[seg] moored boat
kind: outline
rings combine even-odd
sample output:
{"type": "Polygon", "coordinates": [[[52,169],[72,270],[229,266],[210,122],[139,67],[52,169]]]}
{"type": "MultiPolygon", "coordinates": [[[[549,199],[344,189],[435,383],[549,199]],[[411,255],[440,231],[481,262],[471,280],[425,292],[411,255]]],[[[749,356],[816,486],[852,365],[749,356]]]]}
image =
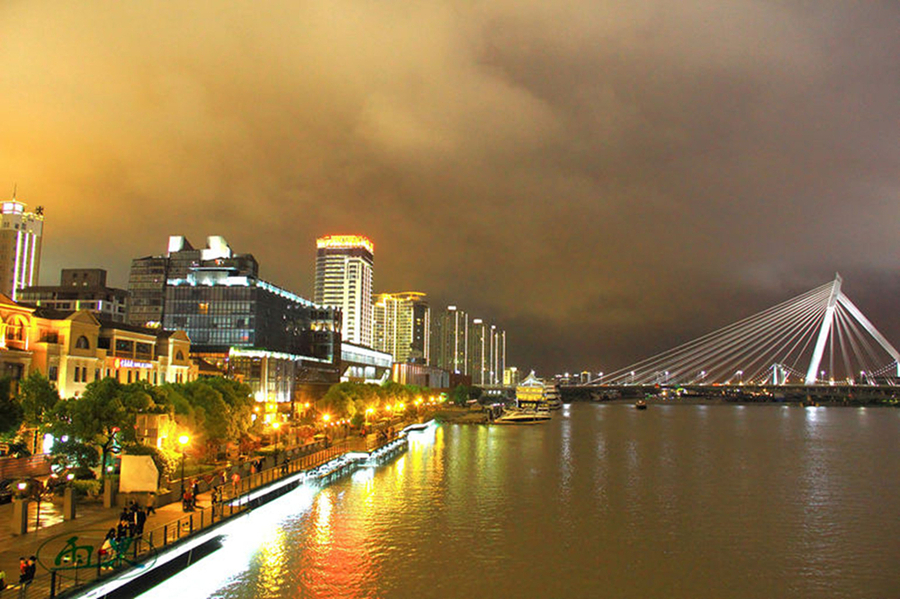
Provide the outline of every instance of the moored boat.
{"type": "Polygon", "coordinates": [[[534,424],[551,420],[551,416],[549,410],[516,409],[512,409],[505,412],[492,422],[496,424],[534,424]]]}
{"type": "Polygon", "coordinates": [[[635,402],[634,407],[639,410],[646,410],[647,408],[647,403],[643,400],[639,400],[635,402]]]}

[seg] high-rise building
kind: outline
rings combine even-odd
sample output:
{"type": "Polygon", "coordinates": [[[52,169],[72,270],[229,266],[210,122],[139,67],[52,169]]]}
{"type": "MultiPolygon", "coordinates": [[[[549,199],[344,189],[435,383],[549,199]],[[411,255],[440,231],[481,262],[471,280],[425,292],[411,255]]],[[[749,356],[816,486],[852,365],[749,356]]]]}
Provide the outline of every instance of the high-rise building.
{"type": "Polygon", "coordinates": [[[191,269],[214,268],[228,268],[236,275],[257,277],[258,273],[258,264],[251,254],[234,254],[223,237],[210,235],[207,240],[207,248],[196,250],[184,236],[170,236],[166,255],[137,258],[132,261],[128,286],[130,297],[127,318],[128,323],[137,326],[159,327],[164,319],[167,279],[185,279],[191,269]]]}
{"type": "Polygon", "coordinates": [[[382,293],[377,295],[374,307],[374,349],[392,354],[395,362],[408,362],[427,363],[430,351],[430,308],[423,293],[412,292],[402,293],[382,293]]]}
{"type": "Polygon", "coordinates": [[[20,302],[40,307],[46,307],[64,311],[85,309],[114,322],[125,322],[128,294],[124,289],[106,287],[107,272],[102,269],[62,269],[59,286],[35,286],[22,289],[18,294],[20,302]]]}
{"type": "Polygon", "coordinates": [[[333,235],[317,239],[317,249],[315,291],[314,299],[316,303],[325,306],[340,308],[342,312],[342,340],[372,348],[373,342],[373,311],[372,296],[374,253],[374,245],[367,237],[354,235],[333,235]]]}
{"type": "Polygon", "coordinates": [[[489,376],[488,378],[490,343],[490,330],[488,325],[484,323],[483,319],[475,318],[471,322],[468,338],[469,343],[468,350],[468,372],[472,377],[473,385],[483,385],[488,384],[489,376]]]}
{"type": "Polygon", "coordinates": [[[17,201],[14,196],[12,200],[4,202],[0,206],[0,292],[14,300],[18,299],[19,290],[39,284],[39,276],[43,220],[43,208],[38,206],[34,212],[25,212],[25,204],[17,201]]]}
{"type": "Polygon", "coordinates": [[[469,333],[468,373],[472,376],[473,385],[502,385],[504,371],[506,367],[506,335],[504,330],[500,329],[495,325],[489,325],[479,318],[475,318],[472,322],[469,333]]]}
{"type": "Polygon", "coordinates": [[[445,310],[433,316],[432,321],[431,344],[429,363],[455,374],[469,374],[468,351],[469,319],[467,313],[451,305],[445,310]]]}

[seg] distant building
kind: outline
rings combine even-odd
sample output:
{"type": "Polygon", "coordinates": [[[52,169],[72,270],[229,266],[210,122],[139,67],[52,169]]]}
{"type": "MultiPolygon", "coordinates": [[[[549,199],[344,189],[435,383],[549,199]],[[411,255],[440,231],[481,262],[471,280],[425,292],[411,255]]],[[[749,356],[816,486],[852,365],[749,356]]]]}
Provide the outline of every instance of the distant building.
{"type": "Polygon", "coordinates": [[[218,269],[227,268],[237,275],[256,277],[258,273],[258,263],[251,254],[234,254],[223,237],[217,236],[208,237],[206,248],[196,250],[184,236],[170,236],[167,254],[159,256],[150,256],[133,259],[129,277],[128,290],[130,297],[126,321],[130,324],[138,326],[160,327],[164,319],[167,279],[185,279],[190,271],[206,268],[218,269]]]}
{"type": "Polygon", "coordinates": [[[112,377],[125,384],[142,380],[154,385],[191,381],[197,377],[197,369],[190,358],[190,341],[183,331],[164,332],[136,327],[100,318],[86,310],[64,312],[45,308],[34,308],[18,304],[0,296],[0,374],[18,381],[35,370],[48,377],[57,387],[62,398],[79,397],[89,383],[107,377],[112,377]]]}
{"type": "Polygon", "coordinates": [[[59,286],[42,286],[26,287],[19,292],[19,301],[26,304],[66,311],[86,309],[104,318],[117,322],[125,322],[128,302],[128,292],[122,289],[106,287],[107,272],[102,269],[62,269],[59,286]]]}
{"type": "Polygon", "coordinates": [[[503,385],[509,387],[515,387],[519,382],[520,378],[520,374],[516,366],[504,368],[503,375],[503,385]]]}
{"type": "Polygon", "coordinates": [[[489,325],[479,318],[475,318],[471,322],[469,333],[468,364],[468,372],[472,376],[473,384],[480,386],[497,386],[502,384],[502,377],[506,364],[506,332],[495,325],[489,325]]]}
{"type": "Polygon", "coordinates": [[[320,305],[340,308],[342,315],[342,340],[369,347],[373,347],[373,305],[372,301],[373,279],[374,245],[367,237],[355,235],[333,235],[317,239],[316,275],[314,301],[320,305]]]}
{"type": "Polygon", "coordinates": [[[182,238],[174,237],[170,239],[168,271],[163,314],[163,329],[184,330],[191,339],[193,355],[249,385],[257,400],[273,404],[296,401],[302,395],[324,394],[328,387],[340,379],[340,310],[319,305],[257,277],[258,267],[256,260],[249,254],[235,255],[222,237],[210,237],[207,250],[195,250],[182,238]]]}
{"type": "Polygon", "coordinates": [[[446,310],[432,315],[432,322],[430,340],[431,349],[429,359],[430,364],[456,374],[469,374],[468,348],[469,320],[467,313],[451,305],[446,310]]]}
{"type": "Polygon", "coordinates": [[[346,342],[341,342],[341,382],[351,382],[381,384],[390,380],[393,361],[393,356],[389,353],[380,351],[346,342]]]}
{"type": "Polygon", "coordinates": [[[395,382],[406,385],[413,385],[438,389],[445,389],[450,387],[450,373],[442,369],[435,367],[422,364],[403,363],[395,362],[392,368],[392,374],[391,378],[395,382]]]}
{"type": "Polygon", "coordinates": [[[39,284],[39,280],[43,219],[43,208],[38,206],[34,212],[25,212],[25,204],[15,200],[15,195],[12,200],[4,202],[0,206],[0,292],[15,301],[19,300],[19,291],[23,288],[39,284]]]}
{"type": "Polygon", "coordinates": [[[424,293],[412,292],[403,293],[382,293],[377,295],[374,307],[374,348],[391,354],[395,362],[408,362],[427,363],[430,351],[430,320],[431,312],[424,293]]]}

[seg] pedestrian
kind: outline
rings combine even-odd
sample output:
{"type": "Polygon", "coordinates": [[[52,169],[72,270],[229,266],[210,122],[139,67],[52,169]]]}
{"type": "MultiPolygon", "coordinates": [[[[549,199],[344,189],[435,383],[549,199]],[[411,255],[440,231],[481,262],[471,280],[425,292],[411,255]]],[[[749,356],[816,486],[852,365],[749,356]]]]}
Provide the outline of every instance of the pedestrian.
{"type": "Polygon", "coordinates": [[[116,526],[116,539],[120,540],[126,537],[128,532],[127,521],[121,519],[116,526]]]}
{"type": "Polygon", "coordinates": [[[98,551],[99,560],[101,565],[111,561],[113,549],[112,543],[116,538],[116,528],[110,528],[105,537],[98,551]]]}
{"type": "Polygon", "coordinates": [[[145,524],[147,517],[146,511],[142,508],[136,506],[135,519],[135,531],[137,536],[142,536],[145,524]]]}
{"type": "Polygon", "coordinates": [[[36,574],[36,557],[33,555],[29,557],[27,562],[25,574],[26,576],[25,584],[32,582],[36,574]]]}
{"type": "Polygon", "coordinates": [[[0,592],[2,592],[7,586],[6,579],[6,575],[4,570],[0,569],[0,592]]]}
{"type": "Polygon", "coordinates": [[[196,506],[200,492],[198,480],[193,478],[191,486],[192,494],[192,508],[196,507],[196,506]]]}

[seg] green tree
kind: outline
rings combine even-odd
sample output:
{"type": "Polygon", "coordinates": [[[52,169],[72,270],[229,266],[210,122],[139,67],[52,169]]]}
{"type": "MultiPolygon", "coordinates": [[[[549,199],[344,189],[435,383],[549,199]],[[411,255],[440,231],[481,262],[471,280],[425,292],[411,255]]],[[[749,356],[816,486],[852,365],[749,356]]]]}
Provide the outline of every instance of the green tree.
{"type": "Polygon", "coordinates": [[[453,403],[459,406],[465,406],[469,398],[469,388],[461,384],[454,388],[451,396],[453,403]]]}
{"type": "Polygon", "coordinates": [[[48,429],[49,421],[48,417],[60,400],[59,394],[54,384],[37,371],[33,371],[29,376],[19,382],[18,402],[21,408],[23,417],[23,425],[32,430],[32,451],[37,451],[38,437],[48,429]]]}
{"type": "Polygon", "coordinates": [[[105,479],[108,456],[114,445],[134,441],[135,433],[134,428],[135,414],[152,406],[151,397],[137,389],[126,389],[114,378],[106,378],[88,384],[83,395],[77,399],[70,399],[59,402],[54,413],[52,431],[57,438],[66,435],[73,439],[79,440],[95,448],[100,456],[101,477],[105,479]]]}
{"type": "Polygon", "coordinates": [[[23,421],[23,415],[21,407],[18,401],[13,397],[12,390],[12,379],[8,377],[4,377],[0,379],[0,439],[7,441],[12,440],[15,436],[23,421]]]}

